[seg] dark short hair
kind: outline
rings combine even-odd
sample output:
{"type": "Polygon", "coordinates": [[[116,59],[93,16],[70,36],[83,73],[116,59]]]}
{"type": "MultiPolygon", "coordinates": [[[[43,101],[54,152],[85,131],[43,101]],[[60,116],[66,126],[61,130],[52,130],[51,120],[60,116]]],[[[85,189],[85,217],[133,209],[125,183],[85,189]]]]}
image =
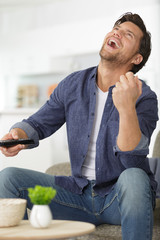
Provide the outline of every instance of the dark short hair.
{"type": "Polygon", "coordinates": [[[146,27],[142,19],[138,14],[134,14],[130,12],[128,12],[124,14],[115,22],[114,26],[119,25],[123,23],[128,21],[133,23],[139,27],[143,33],[143,36],[140,41],[139,52],[143,57],[143,59],[141,63],[137,65],[134,65],[132,69],[130,70],[134,73],[138,72],[146,63],[150,55],[151,51],[151,35],[149,31],[147,31],[146,27]]]}

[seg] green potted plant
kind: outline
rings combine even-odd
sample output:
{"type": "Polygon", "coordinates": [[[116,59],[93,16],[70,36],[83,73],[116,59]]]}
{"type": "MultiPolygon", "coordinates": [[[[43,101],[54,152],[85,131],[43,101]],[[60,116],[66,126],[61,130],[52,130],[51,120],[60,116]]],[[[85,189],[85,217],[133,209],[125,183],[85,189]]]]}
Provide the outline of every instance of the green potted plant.
{"type": "Polygon", "coordinates": [[[44,228],[48,227],[51,222],[52,218],[52,215],[49,206],[48,206],[53,198],[54,198],[56,194],[56,190],[51,187],[46,187],[38,185],[37,185],[33,188],[28,188],[28,195],[32,203],[33,203],[33,207],[31,211],[30,217],[29,219],[32,226],[38,228],[44,228]]]}

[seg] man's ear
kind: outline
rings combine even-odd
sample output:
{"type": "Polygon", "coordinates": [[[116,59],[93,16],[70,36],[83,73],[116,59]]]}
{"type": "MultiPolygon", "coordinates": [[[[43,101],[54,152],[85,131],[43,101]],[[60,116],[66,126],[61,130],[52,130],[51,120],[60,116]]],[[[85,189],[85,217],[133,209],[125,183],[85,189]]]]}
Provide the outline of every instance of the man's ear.
{"type": "Polygon", "coordinates": [[[138,53],[137,55],[136,53],[136,55],[132,61],[132,63],[136,65],[140,64],[143,60],[143,56],[142,55],[138,53]]]}

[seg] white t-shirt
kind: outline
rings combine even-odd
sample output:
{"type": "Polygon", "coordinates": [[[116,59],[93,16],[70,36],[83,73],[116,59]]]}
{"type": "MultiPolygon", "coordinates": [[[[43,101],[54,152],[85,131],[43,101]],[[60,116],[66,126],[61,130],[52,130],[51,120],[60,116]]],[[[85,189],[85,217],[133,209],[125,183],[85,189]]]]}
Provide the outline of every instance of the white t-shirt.
{"type": "Polygon", "coordinates": [[[101,91],[97,86],[96,93],[96,101],[95,116],[91,135],[90,140],[88,151],[84,162],[82,168],[82,176],[84,176],[88,179],[91,180],[95,180],[96,176],[95,171],[95,167],[96,149],[96,143],[98,135],[102,117],[104,109],[104,108],[108,94],[108,92],[105,92],[101,91]]]}

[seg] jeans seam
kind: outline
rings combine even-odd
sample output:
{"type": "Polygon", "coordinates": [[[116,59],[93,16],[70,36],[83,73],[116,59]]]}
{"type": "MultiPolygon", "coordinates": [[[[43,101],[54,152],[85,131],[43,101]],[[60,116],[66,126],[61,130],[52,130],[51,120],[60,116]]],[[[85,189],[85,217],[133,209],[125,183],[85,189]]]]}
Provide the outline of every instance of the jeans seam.
{"type": "MultiPolygon", "coordinates": [[[[150,230],[150,226],[151,216],[150,209],[148,209],[148,217],[147,215],[148,219],[147,226],[148,224],[147,229],[149,231],[146,231],[146,235],[147,239],[151,239],[152,235],[152,232],[150,234],[149,228],[150,230]]],[[[152,218],[153,220],[153,216],[152,214],[152,218]]],[[[152,230],[151,231],[153,231],[153,227],[152,230]]],[[[153,198],[153,197],[152,196],[152,198],[153,198]]],[[[152,201],[153,201],[153,200],[152,199],[152,201]]],[[[152,206],[153,208],[153,205],[152,206]]]]}
{"type": "Polygon", "coordinates": [[[117,198],[118,194],[116,193],[108,204],[103,207],[99,213],[100,214],[102,214],[103,211],[111,205],[116,198],[117,198]]]}
{"type": "Polygon", "coordinates": [[[67,203],[60,201],[56,199],[53,199],[53,202],[55,202],[65,206],[70,207],[77,209],[82,210],[90,214],[94,214],[93,213],[89,211],[85,208],[80,206],[78,206],[74,204],[67,203]]]}
{"type": "Polygon", "coordinates": [[[149,231],[150,233],[149,229],[150,229],[148,222],[149,224],[149,215],[150,215],[148,211],[148,213],[147,220],[148,218],[147,224],[148,226],[147,227],[148,231],[146,231],[146,236],[147,238],[145,239],[150,239],[150,235],[149,231]]]}

